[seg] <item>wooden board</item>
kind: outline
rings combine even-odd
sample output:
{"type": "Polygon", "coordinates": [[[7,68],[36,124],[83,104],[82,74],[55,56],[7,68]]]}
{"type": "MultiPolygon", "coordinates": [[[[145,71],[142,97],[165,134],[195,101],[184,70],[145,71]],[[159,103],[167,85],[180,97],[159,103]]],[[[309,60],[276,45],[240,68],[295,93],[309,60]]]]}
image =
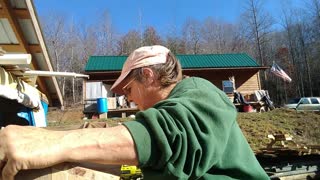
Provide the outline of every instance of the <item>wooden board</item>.
{"type": "Polygon", "coordinates": [[[86,164],[64,163],[57,165],[48,168],[35,170],[27,170],[19,172],[15,178],[17,180],[118,180],[121,178],[117,175],[120,175],[120,166],[112,165],[106,165],[86,164]]]}

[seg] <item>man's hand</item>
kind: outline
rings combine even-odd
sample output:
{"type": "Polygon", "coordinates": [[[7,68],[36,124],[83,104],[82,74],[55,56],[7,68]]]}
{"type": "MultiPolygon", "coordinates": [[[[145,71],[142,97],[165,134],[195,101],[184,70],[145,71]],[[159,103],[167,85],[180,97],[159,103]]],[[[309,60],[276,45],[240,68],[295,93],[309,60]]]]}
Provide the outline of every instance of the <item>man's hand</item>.
{"type": "Polygon", "coordinates": [[[66,160],[64,155],[64,151],[65,147],[61,142],[64,134],[62,131],[50,131],[43,129],[34,127],[26,126],[8,126],[1,130],[0,131],[0,168],[2,171],[2,180],[13,180],[15,175],[17,174],[19,170],[30,169],[38,169],[48,167],[57,164],[66,160]]]}

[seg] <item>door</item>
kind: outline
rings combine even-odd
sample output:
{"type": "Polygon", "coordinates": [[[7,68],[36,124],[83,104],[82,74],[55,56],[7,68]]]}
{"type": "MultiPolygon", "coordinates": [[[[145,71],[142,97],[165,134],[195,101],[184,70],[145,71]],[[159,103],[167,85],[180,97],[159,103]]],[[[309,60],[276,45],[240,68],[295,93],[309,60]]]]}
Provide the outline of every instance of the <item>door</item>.
{"type": "Polygon", "coordinates": [[[311,103],[309,99],[307,98],[301,98],[300,102],[298,104],[296,109],[298,110],[305,111],[312,111],[311,103]]]}
{"type": "Polygon", "coordinates": [[[313,111],[320,111],[320,105],[319,98],[310,98],[311,103],[311,107],[313,111]]]}

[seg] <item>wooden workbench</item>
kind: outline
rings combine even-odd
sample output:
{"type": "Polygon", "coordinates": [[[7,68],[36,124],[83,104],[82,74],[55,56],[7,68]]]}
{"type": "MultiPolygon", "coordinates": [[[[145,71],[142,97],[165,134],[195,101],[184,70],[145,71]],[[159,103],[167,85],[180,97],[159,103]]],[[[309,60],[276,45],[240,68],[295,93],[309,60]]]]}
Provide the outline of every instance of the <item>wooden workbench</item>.
{"type": "Polygon", "coordinates": [[[55,166],[43,169],[33,170],[20,171],[15,178],[17,180],[103,180],[116,180],[120,179],[119,174],[120,176],[120,166],[114,165],[105,165],[87,164],[65,163],[60,164],[55,166]]]}

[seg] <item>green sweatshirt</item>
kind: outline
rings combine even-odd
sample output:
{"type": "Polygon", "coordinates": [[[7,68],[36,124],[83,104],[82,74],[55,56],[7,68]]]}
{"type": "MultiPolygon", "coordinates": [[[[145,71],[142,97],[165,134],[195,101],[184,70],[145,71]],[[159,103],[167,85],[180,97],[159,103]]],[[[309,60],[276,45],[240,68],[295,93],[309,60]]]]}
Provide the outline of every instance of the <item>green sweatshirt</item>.
{"type": "Polygon", "coordinates": [[[240,129],[236,121],[236,117],[237,113],[234,106],[225,93],[220,90],[208,81],[200,78],[187,78],[178,83],[167,98],[159,102],[152,107],[144,111],[141,111],[136,114],[136,120],[124,123],[130,132],[134,140],[139,160],[139,165],[142,170],[144,175],[144,179],[210,179],[257,179],[261,180],[269,178],[261,167],[240,129]]]}

